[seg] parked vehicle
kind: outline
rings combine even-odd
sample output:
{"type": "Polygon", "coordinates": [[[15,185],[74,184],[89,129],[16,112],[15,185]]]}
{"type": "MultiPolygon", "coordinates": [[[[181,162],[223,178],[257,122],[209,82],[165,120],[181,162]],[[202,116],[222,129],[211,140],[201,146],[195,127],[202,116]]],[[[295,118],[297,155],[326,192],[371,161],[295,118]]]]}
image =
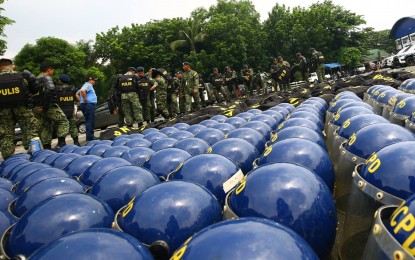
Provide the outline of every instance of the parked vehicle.
{"type": "MultiPolygon", "coordinates": [[[[116,115],[110,113],[108,107],[108,102],[106,102],[96,106],[95,111],[95,128],[105,130],[108,126],[115,125],[118,123],[119,118],[118,114],[114,114],[116,115]]],[[[78,109],[77,118],[77,124],[78,132],[82,134],[86,132],[86,128],[85,119],[81,112],[78,109]]]]}
{"type": "Polygon", "coordinates": [[[392,68],[398,65],[396,60],[395,57],[399,56],[406,52],[412,47],[414,46],[410,45],[400,50],[394,55],[392,55],[382,60],[380,63],[381,68],[392,68]],[[394,61],[395,58],[395,63],[394,61]]]}

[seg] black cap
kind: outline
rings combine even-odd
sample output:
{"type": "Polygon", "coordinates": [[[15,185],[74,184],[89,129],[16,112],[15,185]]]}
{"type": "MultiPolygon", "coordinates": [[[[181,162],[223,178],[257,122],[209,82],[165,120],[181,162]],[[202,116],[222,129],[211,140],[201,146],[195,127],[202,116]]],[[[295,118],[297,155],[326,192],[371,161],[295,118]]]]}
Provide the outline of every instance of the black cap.
{"type": "Polygon", "coordinates": [[[92,76],[88,76],[86,80],[87,81],[93,80],[96,81],[99,79],[92,76]]]}
{"type": "Polygon", "coordinates": [[[136,68],[132,67],[130,67],[129,66],[128,71],[132,71],[136,72],[136,68]]]}
{"type": "Polygon", "coordinates": [[[59,80],[65,83],[69,83],[71,80],[69,76],[65,74],[61,74],[59,77],[59,80]]]}
{"type": "Polygon", "coordinates": [[[136,72],[144,72],[144,68],[142,67],[137,67],[136,70],[136,72]]]}
{"type": "Polygon", "coordinates": [[[186,65],[190,66],[191,64],[188,62],[183,62],[183,66],[186,65]]]}

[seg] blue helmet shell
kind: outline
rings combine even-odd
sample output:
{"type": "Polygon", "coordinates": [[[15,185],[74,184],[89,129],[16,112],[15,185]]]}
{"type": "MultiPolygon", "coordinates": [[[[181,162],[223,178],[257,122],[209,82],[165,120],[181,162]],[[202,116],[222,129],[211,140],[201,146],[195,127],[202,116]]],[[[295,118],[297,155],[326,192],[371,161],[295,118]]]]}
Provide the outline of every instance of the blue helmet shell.
{"type": "Polygon", "coordinates": [[[178,140],[173,138],[163,138],[154,142],[150,148],[155,151],[158,151],[163,149],[168,148],[174,147],[175,143],[179,141],[178,140]]]}
{"type": "Polygon", "coordinates": [[[132,164],[136,166],[141,166],[145,163],[146,159],[150,157],[154,154],[154,150],[151,149],[146,147],[136,147],[131,149],[124,152],[120,157],[128,161],[132,164]]]}
{"type": "Polygon", "coordinates": [[[210,146],[209,145],[209,144],[201,139],[197,138],[188,138],[179,141],[174,144],[174,148],[178,148],[186,151],[192,156],[194,156],[205,153],[210,146]]]}
{"type": "Polygon", "coordinates": [[[247,122],[252,118],[255,116],[250,113],[246,113],[250,115],[249,120],[238,115],[245,114],[243,113],[239,114],[237,115],[239,116],[229,118],[224,122],[232,125],[236,128],[239,128],[247,122]]]}
{"type": "Polygon", "coordinates": [[[210,129],[206,129],[199,132],[193,137],[198,138],[206,142],[210,145],[214,145],[217,142],[223,139],[224,139],[225,135],[223,132],[217,129],[213,129],[209,128],[210,129]]]}
{"type": "Polygon", "coordinates": [[[169,138],[172,138],[177,140],[177,141],[188,138],[192,138],[194,135],[193,133],[183,130],[181,130],[177,132],[170,135],[169,138]]]}
{"type": "Polygon", "coordinates": [[[95,162],[90,167],[86,169],[80,177],[81,182],[88,186],[92,186],[103,174],[113,169],[121,166],[125,166],[132,165],[131,163],[126,160],[121,158],[111,157],[109,158],[104,158],[95,162]]]}
{"type": "Polygon", "coordinates": [[[232,124],[226,123],[219,123],[211,127],[213,129],[217,129],[223,132],[225,135],[232,131],[236,129],[232,124]]]}
{"type": "Polygon", "coordinates": [[[141,147],[145,147],[149,148],[152,144],[151,142],[145,139],[141,138],[136,138],[131,140],[126,143],[125,142],[125,146],[129,147],[130,148],[141,147]]]}
{"type": "Polygon", "coordinates": [[[242,139],[250,143],[257,149],[260,154],[265,150],[265,145],[266,141],[264,137],[259,132],[254,129],[245,127],[241,127],[227,134],[226,138],[237,138],[242,139]]]}
{"type": "Polygon", "coordinates": [[[184,130],[183,131],[187,129],[190,125],[186,123],[177,123],[172,126],[180,130],[184,130]]]}
{"type": "Polygon", "coordinates": [[[28,188],[38,182],[47,179],[55,177],[65,177],[67,178],[72,177],[64,171],[60,169],[54,168],[50,167],[52,168],[44,168],[33,172],[22,179],[17,185],[15,190],[16,194],[20,195],[22,193],[28,188]]]}
{"type": "Polygon", "coordinates": [[[205,129],[207,129],[207,127],[203,125],[197,124],[193,125],[192,124],[189,128],[188,127],[186,131],[193,133],[195,135],[199,132],[205,129]]]}
{"type": "Polygon", "coordinates": [[[83,174],[84,171],[97,161],[101,160],[102,158],[98,156],[92,155],[86,155],[76,159],[67,165],[64,169],[68,174],[75,178],[76,178],[83,174]]]}
{"type": "Polygon", "coordinates": [[[160,178],[166,179],[168,174],[174,170],[182,163],[192,156],[186,151],[181,149],[175,148],[167,148],[156,152],[144,163],[143,167],[150,170],[154,173],[160,178]]]}

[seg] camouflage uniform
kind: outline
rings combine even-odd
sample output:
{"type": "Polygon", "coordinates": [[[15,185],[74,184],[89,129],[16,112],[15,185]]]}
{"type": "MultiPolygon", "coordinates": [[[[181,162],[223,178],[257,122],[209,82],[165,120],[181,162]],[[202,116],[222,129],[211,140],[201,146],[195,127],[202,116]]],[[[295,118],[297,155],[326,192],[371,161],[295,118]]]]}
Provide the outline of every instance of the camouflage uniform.
{"type": "Polygon", "coordinates": [[[155,113],[151,114],[151,110],[150,89],[152,86],[156,85],[155,81],[151,78],[147,78],[149,77],[146,75],[142,76],[140,76],[138,80],[139,92],[140,101],[142,105],[143,110],[142,114],[145,121],[149,122],[154,121],[154,114],[155,113]]]}
{"type": "Polygon", "coordinates": [[[277,77],[276,74],[278,70],[278,64],[274,64],[274,62],[271,66],[270,72],[271,76],[272,83],[274,87],[274,91],[278,91],[278,84],[276,78],[277,77]]]}
{"type": "Polygon", "coordinates": [[[197,72],[192,70],[183,73],[182,87],[185,94],[186,101],[185,104],[185,108],[186,112],[190,112],[192,109],[192,97],[193,97],[195,105],[195,109],[198,110],[200,109],[200,104],[198,88],[199,82],[199,77],[197,72]]]}
{"type": "Polygon", "coordinates": [[[253,86],[257,91],[257,93],[260,93],[260,89],[262,95],[266,94],[266,86],[264,82],[264,80],[260,75],[256,75],[253,80],[253,86]]]}
{"type": "Polygon", "coordinates": [[[174,78],[168,83],[167,92],[167,100],[168,110],[171,117],[176,117],[179,112],[179,107],[177,101],[177,94],[179,90],[179,87],[176,82],[176,78],[174,78]]]}
{"type": "MultiPolygon", "coordinates": [[[[9,104],[0,103],[0,151],[4,160],[14,154],[15,148],[14,142],[15,128],[17,122],[22,129],[23,137],[26,143],[25,148],[29,148],[27,142],[37,137],[38,137],[36,129],[37,123],[36,117],[34,117],[32,109],[27,106],[21,105],[13,107],[9,104]],[[5,107],[3,108],[3,104],[5,107]]],[[[23,86],[27,88],[32,93],[37,91],[37,82],[29,85],[28,81],[24,79],[23,82],[23,86]]],[[[16,72],[10,69],[3,69],[0,73],[0,75],[10,74],[14,74],[18,72],[16,72]]]]}
{"type": "Polygon", "coordinates": [[[252,69],[244,70],[246,69],[242,70],[241,70],[240,74],[244,85],[247,92],[246,92],[249,97],[249,95],[252,96],[253,94],[253,86],[252,88],[253,73],[252,69]]]}
{"type": "Polygon", "coordinates": [[[228,90],[230,95],[234,97],[238,96],[236,94],[237,76],[235,72],[236,71],[230,71],[228,72],[226,71],[223,76],[224,78],[224,83],[228,90]]]}
{"type": "Polygon", "coordinates": [[[155,79],[155,80],[157,84],[157,100],[156,98],[157,104],[157,111],[166,119],[170,118],[169,117],[169,112],[167,108],[167,81],[161,76],[160,76],[155,79]]]}
{"type": "Polygon", "coordinates": [[[296,69],[294,73],[294,81],[307,81],[308,79],[308,71],[306,58],[302,56],[298,56],[300,57],[297,57],[298,63],[295,63],[294,67],[293,65],[293,70],[295,66],[296,68],[296,69]]]}
{"type": "Polygon", "coordinates": [[[221,102],[222,101],[219,95],[221,92],[226,101],[230,101],[228,93],[225,90],[223,86],[223,76],[219,73],[213,73],[209,76],[209,80],[213,87],[213,91],[215,98],[217,102],[221,102]]]}
{"type": "Polygon", "coordinates": [[[121,93],[121,105],[124,115],[124,119],[127,126],[132,126],[135,120],[139,124],[143,123],[142,108],[139,98],[138,93],[137,76],[133,75],[129,72],[119,78],[117,82],[117,89],[118,93],[121,93]]]}
{"type": "Polygon", "coordinates": [[[278,62],[277,67],[278,76],[277,80],[278,84],[279,85],[281,90],[287,90],[291,87],[290,86],[289,80],[284,80],[284,76],[288,73],[291,66],[290,65],[287,61],[281,61],[283,62],[278,62]]]}
{"type": "Polygon", "coordinates": [[[37,107],[34,108],[35,114],[38,120],[38,132],[41,140],[44,147],[49,147],[53,138],[53,131],[55,126],[58,138],[59,139],[65,138],[69,131],[69,122],[66,117],[62,110],[56,102],[56,89],[50,77],[42,73],[38,75],[40,91],[38,94],[40,103],[37,103],[37,107]]]}
{"type": "Polygon", "coordinates": [[[73,139],[77,141],[78,135],[78,131],[76,123],[76,112],[74,108],[75,95],[76,91],[75,86],[66,84],[66,83],[61,84],[63,85],[57,85],[58,97],[58,103],[68,120],[69,124],[69,133],[73,139]]]}
{"type": "Polygon", "coordinates": [[[311,63],[315,69],[318,78],[318,82],[321,83],[323,82],[325,74],[324,65],[325,59],[323,54],[322,53],[315,50],[313,50],[312,53],[311,59],[311,63]]]}
{"type": "Polygon", "coordinates": [[[185,93],[184,88],[181,81],[183,79],[179,79],[175,77],[174,76],[172,83],[173,84],[175,89],[178,91],[179,103],[179,113],[181,113],[181,114],[186,112],[185,101],[185,93]]]}
{"type": "MultiPolygon", "coordinates": [[[[153,122],[155,119],[155,106],[156,94],[154,90],[149,92],[149,102],[147,102],[147,110],[149,114],[150,120],[153,122]]],[[[153,80],[151,73],[146,73],[146,75],[150,81],[154,82],[154,78],[153,80]]]]}
{"type": "Polygon", "coordinates": [[[204,107],[206,106],[206,102],[204,94],[205,88],[205,84],[202,78],[202,76],[203,75],[199,74],[199,83],[198,87],[199,91],[199,96],[201,101],[201,105],[204,107]]]}

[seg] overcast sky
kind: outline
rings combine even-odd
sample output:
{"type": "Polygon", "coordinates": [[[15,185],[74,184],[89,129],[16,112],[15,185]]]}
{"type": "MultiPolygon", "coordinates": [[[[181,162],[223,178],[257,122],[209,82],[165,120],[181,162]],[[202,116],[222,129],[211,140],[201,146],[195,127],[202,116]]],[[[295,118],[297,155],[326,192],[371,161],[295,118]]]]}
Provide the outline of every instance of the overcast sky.
{"type": "MultiPolygon", "coordinates": [[[[15,20],[15,24],[6,27],[5,32],[7,36],[8,47],[4,57],[13,58],[26,43],[34,44],[37,39],[47,36],[51,36],[67,40],[71,43],[81,40],[94,40],[96,33],[105,32],[115,26],[129,26],[133,23],[143,24],[152,20],[177,17],[189,17],[191,12],[198,7],[203,7],[207,8],[215,4],[217,0],[178,0],[170,1],[164,0],[152,1],[130,0],[21,0],[7,0],[3,5],[4,11],[2,15],[15,20]]],[[[405,16],[415,15],[413,0],[390,0],[386,1],[360,0],[332,0],[335,4],[340,5],[356,14],[363,15],[367,23],[366,27],[372,27],[377,30],[390,29],[397,20],[405,16]]],[[[265,20],[272,8],[277,2],[270,0],[251,0],[261,16],[261,20],[265,20]]],[[[292,7],[297,6],[308,7],[317,0],[279,0],[278,3],[292,7]]]]}

